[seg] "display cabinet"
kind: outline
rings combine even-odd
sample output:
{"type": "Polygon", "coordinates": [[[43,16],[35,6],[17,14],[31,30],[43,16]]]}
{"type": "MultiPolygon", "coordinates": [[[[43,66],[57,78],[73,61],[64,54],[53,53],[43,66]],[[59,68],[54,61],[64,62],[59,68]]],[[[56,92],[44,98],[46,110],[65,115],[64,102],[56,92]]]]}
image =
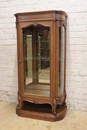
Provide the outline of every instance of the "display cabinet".
{"type": "Polygon", "coordinates": [[[40,119],[54,121],[63,119],[66,114],[67,109],[65,101],[66,97],[65,85],[66,79],[66,32],[67,18],[67,14],[63,11],[58,11],[52,10],[54,11],[45,11],[35,12],[19,13],[15,14],[16,18],[17,37],[18,67],[18,101],[19,103],[16,109],[16,113],[20,116],[40,119]]]}

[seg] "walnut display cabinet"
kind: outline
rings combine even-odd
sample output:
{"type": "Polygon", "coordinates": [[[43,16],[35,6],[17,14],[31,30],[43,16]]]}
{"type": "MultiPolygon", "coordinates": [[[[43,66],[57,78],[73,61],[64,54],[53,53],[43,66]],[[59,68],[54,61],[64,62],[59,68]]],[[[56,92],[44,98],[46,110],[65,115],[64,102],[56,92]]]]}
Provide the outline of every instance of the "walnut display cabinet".
{"type": "Polygon", "coordinates": [[[54,11],[45,11],[35,12],[19,13],[15,14],[16,18],[17,35],[17,39],[18,61],[18,101],[19,103],[16,109],[16,112],[19,116],[33,118],[52,121],[60,120],[64,118],[66,114],[67,108],[65,103],[66,95],[65,89],[66,75],[66,32],[67,18],[67,14],[63,11],[58,11],[52,10],[54,11]]]}

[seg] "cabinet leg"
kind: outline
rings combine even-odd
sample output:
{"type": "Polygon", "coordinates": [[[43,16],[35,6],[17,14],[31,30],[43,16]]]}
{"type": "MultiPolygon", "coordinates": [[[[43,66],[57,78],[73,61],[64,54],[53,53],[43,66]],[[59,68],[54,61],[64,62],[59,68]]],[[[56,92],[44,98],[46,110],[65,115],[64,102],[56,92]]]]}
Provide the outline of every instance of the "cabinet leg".
{"type": "Polygon", "coordinates": [[[54,98],[52,105],[52,112],[55,116],[56,114],[56,100],[54,98]]]}
{"type": "Polygon", "coordinates": [[[18,99],[19,103],[18,108],[21,109],[23,108],[23,102],[20,96],[18,96],[18,99]]]}

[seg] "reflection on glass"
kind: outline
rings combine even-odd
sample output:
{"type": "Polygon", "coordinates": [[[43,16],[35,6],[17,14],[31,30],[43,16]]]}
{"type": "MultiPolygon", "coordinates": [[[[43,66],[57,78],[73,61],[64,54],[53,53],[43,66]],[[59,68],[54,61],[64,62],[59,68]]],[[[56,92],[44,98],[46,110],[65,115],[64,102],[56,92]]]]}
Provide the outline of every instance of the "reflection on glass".
{"type": "Polygon", "coordinates": [[[58,90],[58,94],[61,95],[63,94],[64,90],[64,44],[65,38],[64,31],[65,33],[64,28],[64,26],[60,26],[59,29],[59,85],[57,86],[59,86],[58,90]]]}
{"type": "Polygon", "coordinates": [[[48,27],[44,27],[40,25],[39,25],[36,27],[34,27],[33,25],[27,28],[23,29],[23,48],[24,64],[24,92],[29,94],[40,95],[50,96],[50,29],[48,27]]]}

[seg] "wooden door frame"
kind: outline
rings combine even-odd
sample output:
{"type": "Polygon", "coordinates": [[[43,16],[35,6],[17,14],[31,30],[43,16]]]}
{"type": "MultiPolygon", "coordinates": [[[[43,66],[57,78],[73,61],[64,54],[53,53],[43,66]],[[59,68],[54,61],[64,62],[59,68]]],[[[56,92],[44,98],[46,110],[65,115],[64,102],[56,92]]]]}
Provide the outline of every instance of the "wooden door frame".
{"type": "MultiPolygon", "coordinates": [[[[36,23],[34,22],[22,22],[18,24],[18,33],[16,33],[21,35],[18,35],[18,42],[19,40],[18,45],[19,43],[18,48],[18,71],[19,69],[18,73],[19,81],[18,80],[19,84],[19,91],[21,96],[25,95],[24,94],[24,78],[23,78],[24,76],[23,67],[24,69],[23,64],[23,38],[22,29],[31,26],[29,25],[38,24],[45,26],[50,27],[50,97],[48,98],[53,98],[55,95],[55,21],[37,21],[36,23]],[[20,61],[22,61],[21,65],[20,63],[19,60],[20,61]]],[[[40,96],[35,96],[34,94],[34,97],[42,97],[40,96]]]]}

